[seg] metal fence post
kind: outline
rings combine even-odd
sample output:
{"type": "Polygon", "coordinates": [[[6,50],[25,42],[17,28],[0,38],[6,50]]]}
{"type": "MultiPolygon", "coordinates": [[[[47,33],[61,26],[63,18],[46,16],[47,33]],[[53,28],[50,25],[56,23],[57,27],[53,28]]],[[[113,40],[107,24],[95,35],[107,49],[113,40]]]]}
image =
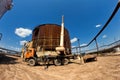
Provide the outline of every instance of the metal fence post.
{"type": "Polygon", "coordinates": [[[95,41],[97,50],[97,54],[98,56],[99,49],[98,44],[96,38],[95,41]]]}

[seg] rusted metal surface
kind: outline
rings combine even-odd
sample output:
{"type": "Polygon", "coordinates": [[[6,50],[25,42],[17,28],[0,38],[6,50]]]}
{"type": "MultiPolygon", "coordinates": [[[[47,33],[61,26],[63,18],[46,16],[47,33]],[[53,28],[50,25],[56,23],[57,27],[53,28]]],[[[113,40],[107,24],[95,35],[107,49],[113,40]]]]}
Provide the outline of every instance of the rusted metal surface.
{"type": "Polygon", "coordinates": [[[4,13],[11,9],[12,7],[12,2],[14,1],[10,0],[0,0],[0,19],[4,14],[4,13]]]}
{"type": "MultiPolygon", "coordinates": [[[[38,46],[42,47],[44,50],[54,51],[56,47],[60,46],[60,38],[61,26],[60,25],[52,24],[45,24],[37,26],[33,31],[33,36],[32,37],[33,43],[33,47],[36,48],[38,46]]],[[[71,54],[71,45],[70,40],[69,33],[66,28],[64,31],[64,46],[66,50],[65,50],[67,54],[71,54]]]]}

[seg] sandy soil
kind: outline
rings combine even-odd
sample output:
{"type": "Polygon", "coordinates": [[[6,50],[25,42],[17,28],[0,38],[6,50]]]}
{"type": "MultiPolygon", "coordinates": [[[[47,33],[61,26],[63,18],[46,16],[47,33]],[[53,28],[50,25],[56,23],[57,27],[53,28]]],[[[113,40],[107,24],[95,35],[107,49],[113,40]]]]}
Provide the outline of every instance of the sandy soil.
{"type": "Polygon", "coordinates": [[[46,70],[44,70],[44,66],[36,65],[38,66],[32,67],[21,61],[22,60],[18,57],[16,57],[5,55],[7,56],[0,57],[0,80],[120,80],[120,56],[110,56],[100,57],[96,58],[99,60],[93,62],[89,62],[84,64],[79,64],[79,61],[74,61],[74,62],[64,66],[56,66],[52,65],[46,70]]]}

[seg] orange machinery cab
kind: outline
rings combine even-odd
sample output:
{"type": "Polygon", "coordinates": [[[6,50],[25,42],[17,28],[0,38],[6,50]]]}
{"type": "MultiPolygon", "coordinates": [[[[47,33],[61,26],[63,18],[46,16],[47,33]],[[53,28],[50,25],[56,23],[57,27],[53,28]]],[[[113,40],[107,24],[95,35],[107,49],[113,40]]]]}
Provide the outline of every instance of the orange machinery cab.
{"type": "Polygon", "coordinates": [[[29,49],[25,52],[24,56],[26,60],[27,57],[27,59],[33,57],[34,57],[35,52],[34,48],[27,48],[29,49]]]}

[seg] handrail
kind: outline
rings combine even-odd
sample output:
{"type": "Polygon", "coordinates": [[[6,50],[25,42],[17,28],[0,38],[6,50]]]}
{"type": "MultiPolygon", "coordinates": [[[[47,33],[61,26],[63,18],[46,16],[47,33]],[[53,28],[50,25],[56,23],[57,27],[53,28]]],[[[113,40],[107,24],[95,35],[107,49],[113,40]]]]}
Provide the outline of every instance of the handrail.
{"type": "Polygon", "coordinates": [[[93,41],[97,39],[97,38],[103,31],[111,21],[119,9],[120,5],[120,0],[119,0],[117,5],[114,10],[112,14],[106,23],[103,27],[98,33],[87,45],[83,46],[81,46],[81,48],[84,47],[86,47],[90,45],[93,41]]]}

